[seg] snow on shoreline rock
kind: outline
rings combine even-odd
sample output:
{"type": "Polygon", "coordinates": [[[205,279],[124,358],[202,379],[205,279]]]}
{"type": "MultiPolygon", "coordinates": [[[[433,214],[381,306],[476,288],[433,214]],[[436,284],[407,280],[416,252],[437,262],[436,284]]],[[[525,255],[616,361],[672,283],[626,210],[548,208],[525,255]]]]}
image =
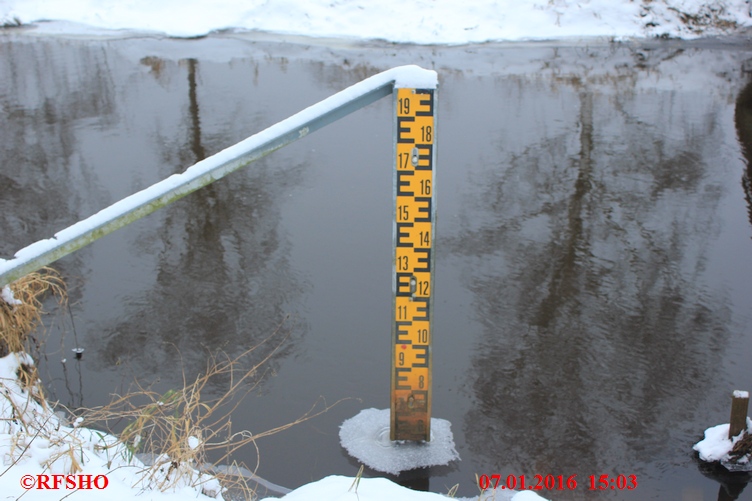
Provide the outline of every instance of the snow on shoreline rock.
{"type": "Polygon", "coordinates": [[[728,423],[717,425],[706,429],[704,433],[704,438],[693,446],[693,450],[697,451],[701,460],[707,462],[717,462],[730,471],[752,471],[752,465],[749,454],[734,459],[731,455],[734,445],[745,436],[752,433],[752,420],[747,416],[747,426],[746,433],[742,433],[730,439],[728,437],[730,424],[728,423]]]}

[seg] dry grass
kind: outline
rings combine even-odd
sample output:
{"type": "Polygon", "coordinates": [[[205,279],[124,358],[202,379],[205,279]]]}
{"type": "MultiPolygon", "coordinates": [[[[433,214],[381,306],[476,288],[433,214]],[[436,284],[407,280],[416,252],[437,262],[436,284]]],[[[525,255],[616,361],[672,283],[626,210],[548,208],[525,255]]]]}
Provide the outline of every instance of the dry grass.
{"type": "MultiPolygon", "coordinates": [[[[210,496],[217,496],[217,490],[234,492],[234,497],[254,498],[253,485],[241,472],[256,471],[233,461],[233,454],[242,447],[255,447],[258,466],[259,454],[255,440],[281,431],[324,413],[340,401],[328,406],[320,397],[302,416],[291,422],[260,433],[235,429],[231,417],[246,395],[254,391],[261,380],[268,361],[281,350],[287,338],[281,326],[261,343],[233,358],[224,353],[210,356],[205,371],[190,382],[184,373],[181,387],[162,392],[136,382],[126,395],[115,395],[111,403],[102,407],[78,410],[75,427],[107,429],[108,434],[100,434],[100,442],[94,449],[107,455],[111,463],[122,464],[121,458],[129,463],[138,454],[153,458],[153,462],[144,468],[140,482],[141,488],[165,490],[184,485],[200,487],[210,496]],[[252,352],[270,341],[277,345],[249,370],[242,369],[243,364],[252,352]],[[220,396],[208,397],[210,381],[215,389],[217,379],[227,385],[220,396]],[[113,428],[122,426],[123,422],[128,423],[119,434],[111,433],[113,428]],[[215,469],[208,458],[225,467],[215,469]]],[[[11,304],[0,299],[0,358],[14,352],[26,357],[33,347],[37,351],[42,342],[33,335],[41,323],[43,297],[51,291],[63,307],[68,302],[65,286],[58,273],[47,267],[39,272],[28,275],[10,285],[14,297],[21,304],[11,304]]],[[[51,415],[36,368],[30,356],[27,362],[19,363],[16,382],[27,403],[8,398],[13,416],[24,416],[23,427],[34,439],[43,438],[60,449],[49,461],[64,460],[72,473],[81,469],[73,452],[84,447],[75,432],[63,437],[72,443],[56,443],[61,440],[48,424],[51,415]]]]}
{"type": "MultiPolygon", "coordinates": [[[[0,393],[3,397],[0,403],[0,422],[5,433],[16,431],[33,436],[32,440],[48,434],[52,426],[50,422],[51,412],[46,400],[43,387],[33,360],[27,353],[38,350],[41,342],[34,334],[41,322],[43,312],[42,301],[48,293],[53,293],[61,306],[65,305],[68,299],[64,282],[56,271],[50,268],[43,268],[39,271],[29,274],[7,286],[13,297],[9,298],[5,286],[0,286],[3,293],[0,297],[0,358],[13,354],[19,359],[13,380],[0,380],[0,393]]],[[[16,451],[17,447],[13,446],[10,451],[16,451]]],[[[20,449],[22,455],[27,448],[20,449]]]]}
{"type": "Polygon", "coordinates": [[[692,32],[696,34],[702,34],[709,28],[716,28],[724,30],[732,30],[738,28],[737,23],[732,19],[726,18],[727,13],[724,7],[704,5],[695,13],[691,13],[685,12],[673,7],[668,7],[668,10],[674,12],[685,26],[692,32]]]}
{"type": "Polygon", "coordinates": [[[32,334],[41,322],[41,317],[43,313],[42,300],[47,293],[54,293],[62,307],[67,301],[67,295],[65,285],[59,274],[51,268],[44,268],[39,271],[25,276],[9,285],[16,300],[21,301],[21,304],[10,304],[0,299],[0,358],[12,353],[25,351],[30,352],[29,341],[33,342],[37,348],[40,343],[32,334]]]}
{"type": "MultiPolygon", "coordinates": [[[[640,16],[646,17],[651,13],[657,15],[650,21],[645,24],[645,28],[659,29],[662,24],[672,25],[675,21],[679,21],[685,30],[695,35],[726,33],[732,33],[740,28],[733,15],[729,13],[724,2],[718,0],[706,2],[690,11],[685,10],[680,2],[664,0],[660,1],[654,0],[642,0],[640,16]]],[[[659,38],[668,38],[669,34],[663,33],[659,38]]]]}
{"type": "Polygon", "coordinates": [[[744,436],[735,443],[729,455],[732,460],[737,461],[742,458],[744,458],[752,454],[752,434],[745,431],[744,436]]]}
{"type": "Polygon", "coordinates": [[[332,407],[319,399],[307,412],[294,421],[267,431],[255,433],[234,428],[231,416],[246,395],[254,390],[261,378],[256,377],[266,363],[282,346],[286,335],[267,356],[249,370],[240,371],[241,361],[258,347],[254,347],[234,358],[224,354],[220,357],[211,356],[205,372],[192,381],[187,381],[184,374],[182,387],[162,393],[138,384],[125,395],[117,395],[109,405],[82,411],[79,426],[103,426],[109,430],[116,424],[124,420],[128,423],[119,435],[120,442],[125,445],[130,456],[140,453],[151,455],[155,461],[144,473],[145,485],[162,490],[185,484],[195,486],[214,476],[224,488],[240,492],[248,499],[252,499],[253,490],[244,476],[227,473],[248,467],[234,463],[232,456],[240,447],[255,447],[258,465],[258,450],[255,444],[257,439],[279,432],[326,412],[332,407]],[[228,380],[227,387],[219,397],[206,400],[207,384],[217,378],[228,380]],[[208,460],[208,456],[217,464],[230,464],[236,467],[217,471],[208,460]],[[195,475],[208,470],[212,475],[195,475]]]}

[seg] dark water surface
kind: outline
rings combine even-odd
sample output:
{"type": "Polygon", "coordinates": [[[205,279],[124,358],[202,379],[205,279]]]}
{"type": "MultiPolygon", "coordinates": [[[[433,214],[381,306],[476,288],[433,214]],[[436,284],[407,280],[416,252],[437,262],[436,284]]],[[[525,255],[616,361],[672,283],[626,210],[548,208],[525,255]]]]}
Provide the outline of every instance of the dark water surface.
{"type": "MultiPolygon", "coordinates": [[[[728,421],[732,389],[752,390],[752,191],[748,167],[752,158],[752,46],[744,43],[526,44],[444,48],[264,40],[223,34],[194,41],[129,36],[74,38],[7,30],[0,35],[0,256],[5,257],[347,86],[388,67],[412,62],[440,71],[434,362],[434,416],[450,420],[461,461],[429,472],[429,490],[443,493],[459,482],[459,496],[476,496],[475,474],[579,476],[577,490],[541,493],[553,499],[669,499],[692,501],[721,499],[718,482],[701,474],[691,448],[705,428],[728,421]],[[637,475],[637,491],[587,492],[588,475],[637,475]]],[[[54,316],[41,365],[52,397],[70,407],[103,405],[137,378],[165,392],[204,371],[209,353],[239,354],[278,329],[288,337],[254,380],[259,387],[233,414],[234,428],[259,432],[293,421],[323,397],[328,404],[350,397],[321,416],[259,442],[258,474],[289,489],[330,474],[355,475],[359,466],[338,444],[338,426],[364,408],[389,406],[391,279],[392,116],[387,98],[56,263],[69,280],[73,312],[54,316]],[[69,355],[76,342],[87,350],[79,363],[69,355]]],[[[276,344],[267,342],[251,355],[247,366],[270,354],[276,344]]],[[[256,450],[246,450],[235,457],[255,468],[256,450]]],[[[752,487],[737,498],[752,500],[752,487]]],[[[226,379],[209,388],[219,394],[226,379]]]]}

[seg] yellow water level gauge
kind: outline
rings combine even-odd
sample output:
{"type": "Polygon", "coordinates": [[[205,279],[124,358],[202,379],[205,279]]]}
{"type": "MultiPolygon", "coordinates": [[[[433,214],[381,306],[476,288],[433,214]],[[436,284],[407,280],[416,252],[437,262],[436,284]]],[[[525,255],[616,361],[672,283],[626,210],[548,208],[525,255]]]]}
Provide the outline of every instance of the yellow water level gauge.
{"type": "Polygon", "coordinates": [[[390,440],[429,441],[431,416],[431,358],[433,279],[434,257],[435,189],[434,182],[436,143],[435,115],[436,105],[436,89],[397,88],[395,94],[395,131],[394,198],[395,203],[393,237],[394,262],[393,267],[393,297],[390,440]]]}

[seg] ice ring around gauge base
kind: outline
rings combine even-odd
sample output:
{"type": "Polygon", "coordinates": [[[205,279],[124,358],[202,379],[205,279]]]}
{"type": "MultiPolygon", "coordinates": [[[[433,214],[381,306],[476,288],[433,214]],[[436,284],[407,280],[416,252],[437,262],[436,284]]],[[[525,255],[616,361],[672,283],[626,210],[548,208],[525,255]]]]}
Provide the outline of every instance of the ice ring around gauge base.
{"type": "Polygon", "coordinates": [[[344,421],[340,427],[340,442],[350,455],[372,469],[395,475],[403,471],[433,466],[445,465],[460,458],[455,448],[450,421],[436,418],[431,418],[431,440],[427,442],[390,441],[390,409],[381,410],[372,408],[363,410],[355,416],[344,421]]]}

